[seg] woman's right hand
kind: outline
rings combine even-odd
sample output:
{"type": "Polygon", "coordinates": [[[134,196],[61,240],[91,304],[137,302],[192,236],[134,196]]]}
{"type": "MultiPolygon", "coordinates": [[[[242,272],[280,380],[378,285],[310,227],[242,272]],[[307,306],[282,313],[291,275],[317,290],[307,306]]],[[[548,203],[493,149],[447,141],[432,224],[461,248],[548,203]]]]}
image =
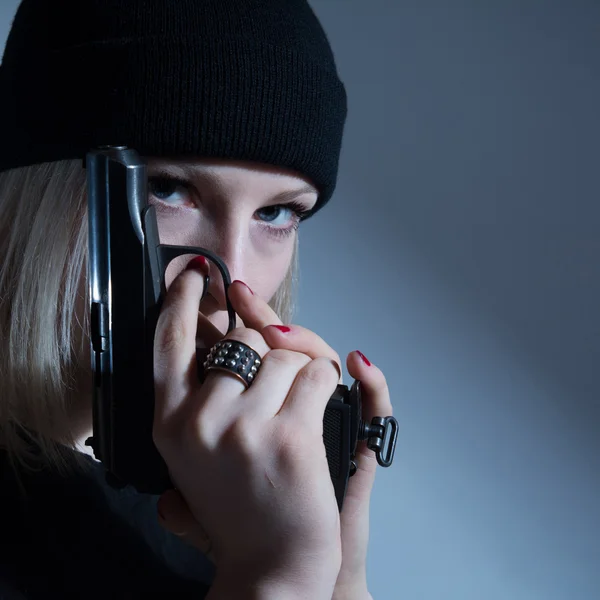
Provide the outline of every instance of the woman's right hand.
{"type": "Polygon", "coordinates": [[[243,383],[227,373],[212,370],[200,385],[196,363],[196,339],[199,304],[203,289],[203,273],[196,269],[185,269],[172,283],[166,296],[157,325],[155,340],[155,403],[154,441],[169,468],[172,480],[212,542],[217,568],[214,590],[223,589],[223,596],[279,598],[331,598],[341,562],[340,522],[322,437],[323,416],[325,408],[339,381],[339,366],[329,358],[312,359],[303,353],[270,349],[259,331],[240,327],[225,336],[247,344],[261,355],[263,363],[252,385],[246,390],[243,383]]]}

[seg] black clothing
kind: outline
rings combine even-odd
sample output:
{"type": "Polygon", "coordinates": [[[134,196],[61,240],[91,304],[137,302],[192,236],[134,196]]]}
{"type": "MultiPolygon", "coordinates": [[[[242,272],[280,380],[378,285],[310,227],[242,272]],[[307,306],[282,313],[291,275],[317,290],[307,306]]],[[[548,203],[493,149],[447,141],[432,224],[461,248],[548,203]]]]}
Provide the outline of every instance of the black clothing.
{"type": "Polygon", "coordinates": [[[85,456],[92,468],[65,478],[54,471],[20,472],[27,495],[23,495],[4,451],[0,450],[0,600],[44,598],[159,598],[205,598],[214,575],[214,566],[204,555],[158,525],[156,509],[157,496],[139,494],[130,487],[117,491],[106,484],[102,465],[85,456]]]}

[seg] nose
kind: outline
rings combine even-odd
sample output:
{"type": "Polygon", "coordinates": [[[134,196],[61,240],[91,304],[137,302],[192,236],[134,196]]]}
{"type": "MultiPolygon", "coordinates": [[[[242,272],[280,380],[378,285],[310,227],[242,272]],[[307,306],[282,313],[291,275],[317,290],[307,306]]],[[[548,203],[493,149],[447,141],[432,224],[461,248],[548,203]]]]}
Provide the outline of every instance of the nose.
{"type": "MultiPolygon", "coordinates": [[[[209,266],[210,280],[208,294],[212,297],[216,304],[216,310],[223,311],[227,310],[226,297],[223,278],[220,270],[214,262],[209,259],[209,266]]],[[[230,281],[234,281],[235,277],[232,273],[227,261],[217,254],[225,264],[229,273],[230,281]]]]}
{"type": "MultiPolygon", "coordinates": [[[[226,266],[230,277],[230,282],[239,279],[244,281],[244,269],[240,249],[234,244],[225,243],[227,244],[219,244],[217,248],[205,248],[219,257],[226,266]]],[[[226,296],[223,277],[217,265],[209,259],[209,269],[210,281],[207,296],[212,297],[212,311],[227,311],[226,296]]],[[[210,311],[210,298],[206,307],[210,311]]]]}

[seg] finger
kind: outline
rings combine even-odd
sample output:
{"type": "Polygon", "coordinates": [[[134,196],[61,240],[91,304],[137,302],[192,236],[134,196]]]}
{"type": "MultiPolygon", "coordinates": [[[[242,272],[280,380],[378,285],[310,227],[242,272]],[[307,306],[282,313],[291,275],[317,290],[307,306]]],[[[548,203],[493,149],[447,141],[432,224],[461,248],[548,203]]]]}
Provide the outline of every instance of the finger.
{"type": "Polygon", "coordinates": [[[312,331],[297,325],[269,325],[261,330],[263,336],[268,345],[272,348],[278,348],[291,350],[303,353],[314,359],[321,357],[329,358],[337,364],[339,371],[339,383],[342,383],[342,371],[341,360],[339,356],[322,338],[312,331]]]}
{"type": "MultiPolygon", "coordinates": [[[[388,385],[385,377],[381,370],[359,351],[354,351],[347,356],[347,366],[349,374],[355,379],[361,381],[361,393],[363,405],[362,410],[362,419],[370,423],[373,417],[378,416],[384,417],[392,416],[393,412],[388,385]]],[[[352,478],[354,487],[362,487],[367,484],[371,485],[378,465],[375,453],[368,448],[364,440],[358,443],[355,461],[357,466],[357,472],[352,478]]]]}
{"type": "Polygon", "coordinates": [[[214,558],[211,541],[200,523],[195,519],[183,497],[177,490],[169,490],[159,497],[157,504],[158,521],[161,526],[187,543],[197,548],[214,562],[214,558]]]}
{"type": "Polygon", "coordinates": [[[203,292],[206,259],[197,256],[188,263],[188,267],[173,280],[165,297],[157,323],[154,342],[154,367],[156,403],[155,408],[155,420],[164,422],[172,415],[181,399],[187,394],[192,380],[197,378],[196,355],[196,333],[199,302],[203,292]]]}
{"type": "Polygon", "coordinates": [[[279,412],[287,397],[300,371],[311,362],[311,358],[304,354],[292,351],[275,349],[270,351],[266,354],[256,377],[247,393],[243,403],[243,414],[254,422],[273,417],[279,412]]]}
{"type": "Polygon", "coordinates": [[[203,369],[203,365],[211,349],[217,342],[222,340],[224,334],[216,327],[215,327],[205,315],[199,312],[197,319],[196,352],[197,365],[199,378],[202,379],[203,369]]]}
{"type": "MultiPolygon", "coordinates": [[[[202,295],[198,306],[199,312],[199,317],[197,327],[197,338],[201,338],[201,342],[200,347],[211,346],[223,337],[224,333],[214,326],[201,312],[204,298],[202,297],[208,293],[210,285],[210,278],[214,276],[214,270],[211,272],[211,266],[205,258],[200,256],[196,258],[202,270],[203,275],[208,279],[209,286],[204,285],[202,295]]],[[[189,254],[185,254],[176,257],[169,262],[165,272],[165,284],[168,290],[176,276],[183,272],[190,261],[189,254]]],[[[207,283],[206,278],[204,283],[207,283]]]]}
{"type": "MultiPolygon", "coordinates": [[[[229,396],[233,394],[238,395],[246,389],[246,385],[243,380],[229,370],[216,368],[206,370],[204,378],[207,388],[221,395],[229,396]]],[[[254,330],[243,327],[238,327],[222,338],[222,342],[239,342],[248,346],[258,354],[263,359],[270,349],[263,337],[260,333],[254,330]]]]}
{"type": "MultiPolygon", "coordinates": [[[[234,374],[226,370],[210,369],[205,372],[199,397],[194,408],[194,413],[187,415],[188,419],[198,417],[203,424],[204,432],[210,432],[210,440],[217,440],[221,434],[236,418],[245,407],[246,401],[240,398],[247,393],[246,384],[234,374]]],[[[224,337],[222,341],[238,341],[250,347],[263,359],[270,349],[259,332],[245,328],[236,328],[224,337]]]]}
{"type": "Polygon", "coordinates": [[[234,280],[228,289],[228,296],[235,311],[247,327],[260,331],[269,324],[282,324],[281,320],[275,312],[268,304],[265,300],[254,294],[250,288],[244,283],[238,280],[234,280]]]}
{"type": "MultiPolygon", "coordinates": [[[[348,536],[352,538],[354,547],[366,547],[368,543],[369,521],[368,517],[370,500],[378,465],[375,453],[367,448],[365,441],[359,441],[357,448],[356,455],[354,459],[357,469],[355,473],[349,480],[341,518],[343,537],[348,536]]],[[[363,419],[370,423],[374,416],[392,416],[392,409],[388,387],[383,373],[365,357],[358,350],[348,355],[346,363],[350,376],[361,382],[361,394],[363,405],[363,419]]],[[[363,554],[359,558],[359,564],[363,564],[363,554]]]]}
{"type": "Polygon", "coordinates": [[[204,372],[204,362],[209,354],[212,347],[219,341],[223,339],[223,335],[219,329],[212,324],[206,316],[199,312],[197,321],[198,325],[196,331],[196,361],[199,384],[202,380],[202,375],[204,372]],[[198,333],[202,330],[202,334],[198,333]]]}
{"type": "Polygon", "coordinates": [[[309,431],[323,433],[323,418],[327,403],[338,385],[339,377],[338,365],[332,359],[320,357],[310,361],[298,374],[291,389],[287,399],[279,413],[282,418],[290,419],[292,423],[302,424],[309,431]]]}
{"type": "Polygon", "coordinates": [[[196,344],[197,348],[205,349],[209,349],[224,337],[224,333],[218,328],[202,313],[198,311],[197,322],[197,327],[196,344]]]}

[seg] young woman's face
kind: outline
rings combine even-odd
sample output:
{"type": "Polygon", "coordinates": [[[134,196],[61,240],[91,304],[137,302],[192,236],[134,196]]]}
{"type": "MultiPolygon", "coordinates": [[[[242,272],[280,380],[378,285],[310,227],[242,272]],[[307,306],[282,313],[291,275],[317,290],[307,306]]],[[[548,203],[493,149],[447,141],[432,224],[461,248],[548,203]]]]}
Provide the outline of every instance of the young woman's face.
{"type": "MultiPolygon", "coordinates": [[[[299,214],[313,208],[317,200],[317,192],[307,179],[293,172],[249,162],[148,159],[149,202],[155,206],[161,244],[199,246],[213,252],[226,263],[232,280],[238,279],[247,284],[255,294],[269,302],[285,278],[293,253],[299,214]]],[[[209,291],[201,303],[200,310],[224,335],[227,331],[228,319],[223,284],[219,273],[213,264],[209,291]]],[[[78,448],[84,452],[91,452],[82,442],[89,436],[91,423],[89,389],[91,373],[86,366],[82,371],[74,395],[83,398],[83,405],[74,400],[73,429],[79,441],[78,448]]],[[[173,260],[166,272],[166,288],[193,256],[173,260]]],[[[77,315],[80,323],[85,307],[86,279],[82,276],[77,315]]],[[[90,365],[89,344],[79,341],[84,353],[79,364],[90,365]]],[[[198,347],[209,345],[199,335],[198,347]]]]}
{"type": "MultiPolygon", "coordinates": [[[[160,241],[164,244],[199,246],[212,251],[226,263],[232,280],[241,280],[266,302],[271,299],[284,279],[292,258],[297,227],[301,214],[313,208],[317,200],[317,192],[307,179],[293,172],[255,163],[213,160],[205,161],[154,159],[148,160],[148,184],[149,202],[156,207],[160,241]]],[[[228,321],[223,284],[216,267],[211,266],[211,286],[200,307],[201,312],[225,334],[228,321]]],[[[178,262],[174,260],[166,273],[167,287],[191,257],[187,256],[178,262]]]]}

